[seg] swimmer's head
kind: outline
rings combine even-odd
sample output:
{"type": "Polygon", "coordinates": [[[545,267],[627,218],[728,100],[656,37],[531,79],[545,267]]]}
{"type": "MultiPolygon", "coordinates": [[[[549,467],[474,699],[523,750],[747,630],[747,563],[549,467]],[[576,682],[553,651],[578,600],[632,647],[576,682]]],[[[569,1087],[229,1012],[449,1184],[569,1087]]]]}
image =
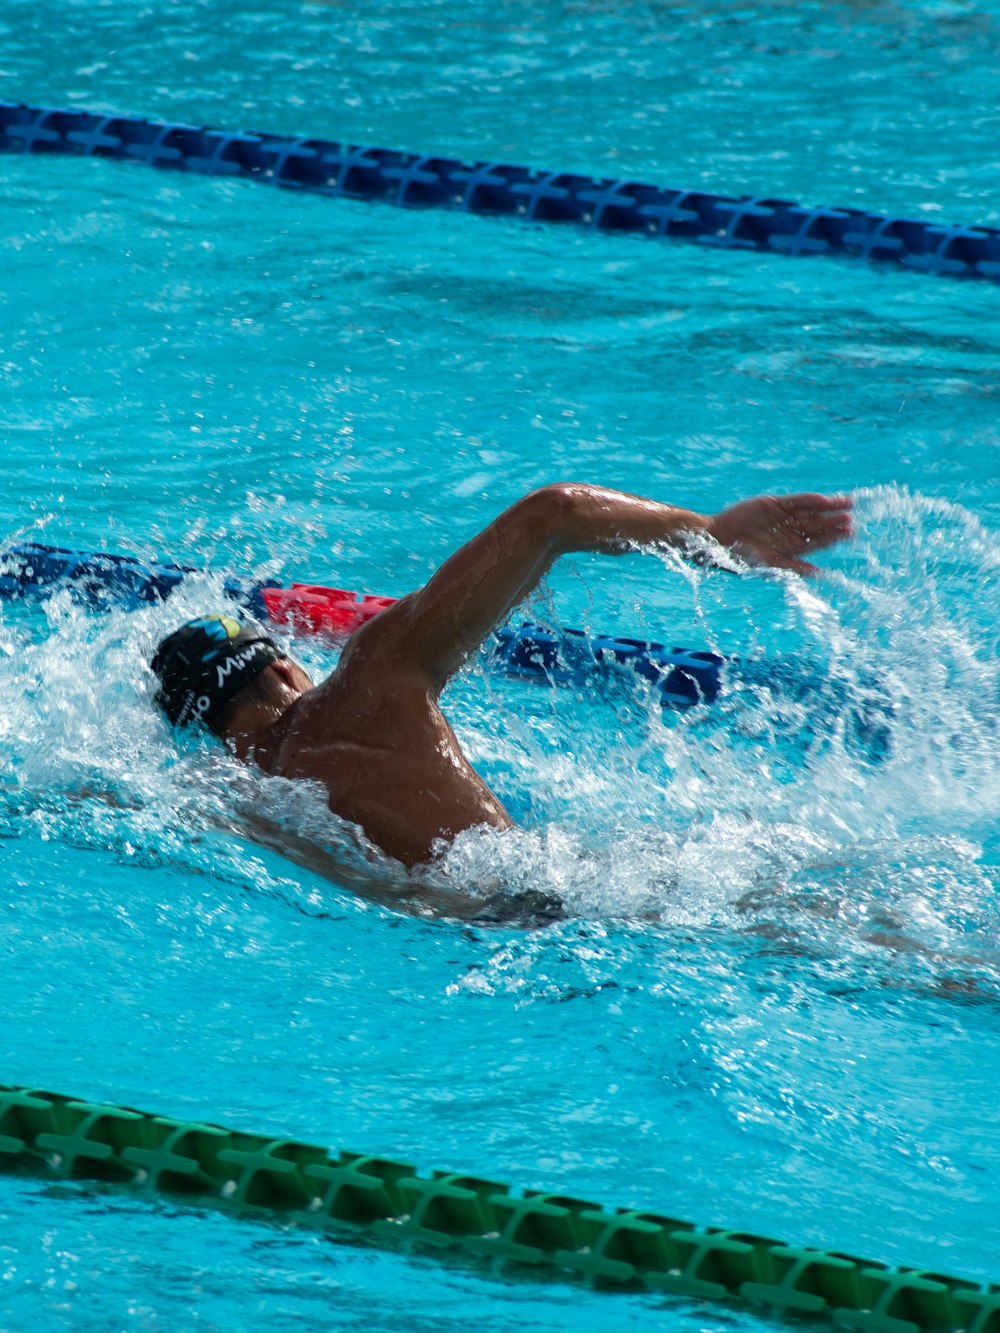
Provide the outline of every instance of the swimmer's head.
{"type": "Polygon", "coordinates": [[[286,659],[277,644],[252,621],[241,621],[229,616],[210,616],[193,620],[182,626],[160,643],[150,665],[161,683],[155,699],[172,724],[183,726],[199,720],[218,734],[231,704],[273,663],[286,659]]]}

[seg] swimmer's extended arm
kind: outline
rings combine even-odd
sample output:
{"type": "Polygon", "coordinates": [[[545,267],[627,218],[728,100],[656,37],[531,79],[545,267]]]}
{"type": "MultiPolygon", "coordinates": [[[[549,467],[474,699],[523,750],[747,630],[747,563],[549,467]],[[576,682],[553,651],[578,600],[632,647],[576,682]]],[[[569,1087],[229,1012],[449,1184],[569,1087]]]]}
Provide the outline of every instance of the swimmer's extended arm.
{"type": "Polygon", "coordinates": [[[423,587],[380,614],[356,633],[343,657],[345,668],[352,659],[383,671],[421,672],[432,688],[439,689],[463,661],[537,584],[560,555],[574,551],[619,554],[643,545],[683,546],[701,534],[750,562],[807,574],[817,571],[800,556],[831,545],[851,534],[849,497],[808,494],[747,500],[710,517],[622,492],[587,485],[566,483],[544,487],[525,496],[451,556],[423,587]]]}

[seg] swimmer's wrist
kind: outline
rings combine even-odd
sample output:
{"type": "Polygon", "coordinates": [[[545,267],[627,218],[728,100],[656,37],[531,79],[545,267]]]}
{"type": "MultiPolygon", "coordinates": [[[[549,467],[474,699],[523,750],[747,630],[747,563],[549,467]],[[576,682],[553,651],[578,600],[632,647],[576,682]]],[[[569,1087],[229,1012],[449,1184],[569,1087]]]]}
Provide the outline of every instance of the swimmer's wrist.
{"type": "Polygon", "coordinates": [[[704,516],[701,535],[710,541],[727,548],[729,543],[722,531],[720,520],[722,513],[704,516]]]}
{"type": "Polygon", "coordinates": [[[681,543],[687,557],[696,565],[714,564],[711,549],[714,544],[723,544],[715,528],[715,516],[691,512],[687,517],[681,534],[681,543]]]}

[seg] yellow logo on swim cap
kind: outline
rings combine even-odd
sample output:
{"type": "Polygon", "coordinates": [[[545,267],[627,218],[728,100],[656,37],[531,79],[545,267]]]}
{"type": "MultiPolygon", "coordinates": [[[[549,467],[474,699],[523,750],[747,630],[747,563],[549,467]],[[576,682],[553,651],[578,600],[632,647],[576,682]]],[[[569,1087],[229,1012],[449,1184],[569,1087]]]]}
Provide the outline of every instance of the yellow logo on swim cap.
{"type": "Polygon", "coordinates": [[[229,639],[235,639],[239,634],[242,627],[238,621],[230,617],[224,616],[219,616],[218,620],[225,630],[229,639]]]}

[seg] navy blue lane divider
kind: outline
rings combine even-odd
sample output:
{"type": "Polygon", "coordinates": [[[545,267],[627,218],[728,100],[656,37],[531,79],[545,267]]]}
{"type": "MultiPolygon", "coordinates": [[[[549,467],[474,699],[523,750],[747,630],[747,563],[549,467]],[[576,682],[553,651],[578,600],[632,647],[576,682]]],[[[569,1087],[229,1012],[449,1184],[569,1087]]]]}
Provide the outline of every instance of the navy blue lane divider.
{"type": "MultiPolygon", "coordinates": [[[[847,735],[870,759],[878,760],[888,751],[894,705],[874,672],[855,689],[835,680],[818,664],[799,658],[754,661],[617,635],[590,636],[578,629],[561,629],[557,634],[536,623],[495,630],[488,649],[489,665],[509,676],[541,683],[596,687],[616,698],[631,699],[636,676],[650,684],[664,710],[680,711],[715,702],[728,690],[747,689],[753,697],[778,696],[786,700],[808,700],[808,715],[799,726],[801,741],[834,734],[842,721],[847,735]]],[[[145,563],[131,556],[71,550],[25,542],[0,550],[0,600],[42,599],[65,587],[79,604],[98,610],[115,606],[127,609],[166,601],[194,568],[166,562],[145,563]]],[[[223,581],[226,596],[258,619],[291,626],[305,633],[331,633],[342,638],[393,600],[304,585],[284,587],[275,580],[244,581],[230,576],[223,581]]]]}
{"type": "Polygon", "coordinates": [[[466,164],[456,159],[308,138],[288,138],[266,133],[232,133],[205,127],[73,110],[0,102],[0,151],[111,157],[193,172],[248,178],[328,196],[383,201],[406,207],[436,207],[549,222],[566,222],[593,229],[690,240],[712,247],[765,250],[791,255],[842,253],[868,260],[896,263],[920,272],[1000,280],[1000,230],[978,226],[946,225],[846,208],[810,207],[794,201],[764,196],[729,197],[627,180],[602,179],[494,162],[466,164]]]}
{"type": "MultiPolygon", "coordinates": [[[[589,636],[578,630],[566,630],[557,636],[538,625],[526,624],[516,628],[502,627],[494,636],[490,657],[492,664],[511,676],[550,683],[582,684],[624,665],[655,686],[664,708],[685,709],[702,702],[714,702],[720,691],[722,669],[727,660],[718,654],[672,647],[653,642],[613,636],[589,636]]],[[[132,557],[96,552],[69,551],[40,544],[24,543],[0,551],[0,599],[43,598],[66,586],[77,601],[95,610],[114,605],[130,609],[167,600],[193,568],[167,563],[146,564],[132,557]]],[[[259,619],[271,619],[266,591],[282,587],[274,580],[249,582],[227,577],[224,586],[226,595],[259,619]]]]}

